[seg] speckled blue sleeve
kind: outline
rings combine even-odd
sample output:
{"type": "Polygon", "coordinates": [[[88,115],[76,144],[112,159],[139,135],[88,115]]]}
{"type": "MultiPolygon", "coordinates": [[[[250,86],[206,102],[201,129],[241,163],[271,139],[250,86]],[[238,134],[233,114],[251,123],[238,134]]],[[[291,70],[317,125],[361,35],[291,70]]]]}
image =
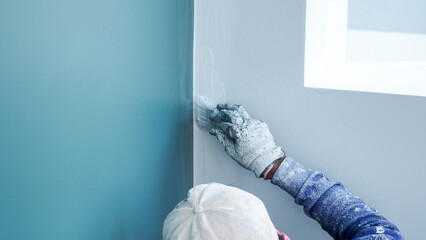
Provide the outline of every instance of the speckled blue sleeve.
{"type": "Polygon", "coordinates": [[[306,168],[292,159],[291,157],[287,156],[275,173],[271,182],[286,191],[295,199],[295,203],[303,206],[306,214],[317,221],[325,231],[326,231],[335,239],[351,239],[358,240],[381,239],[396,240],[403,239],[397,227],[386,219],[377,211],[368,205],[360,198],[350,193],[342,184],[328,180],[324,174],[316,171],[314,172],[306,168]]]}

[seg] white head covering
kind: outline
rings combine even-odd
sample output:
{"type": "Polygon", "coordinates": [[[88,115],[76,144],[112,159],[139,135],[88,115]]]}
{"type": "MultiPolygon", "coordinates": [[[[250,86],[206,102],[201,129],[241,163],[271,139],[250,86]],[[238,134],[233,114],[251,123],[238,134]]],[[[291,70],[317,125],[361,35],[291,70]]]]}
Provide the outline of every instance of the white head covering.
{"type": "Polygon", "coordinates": [[[189,190],[187,199],[179,203],[172,212],[168,214],[163,226],[163,240],[247,240],[251,239],[262,240],[277,240],[278,236],[262,201],[252,194],[236,188],[216,183],[209,183],[196,186],[189,190]]]}

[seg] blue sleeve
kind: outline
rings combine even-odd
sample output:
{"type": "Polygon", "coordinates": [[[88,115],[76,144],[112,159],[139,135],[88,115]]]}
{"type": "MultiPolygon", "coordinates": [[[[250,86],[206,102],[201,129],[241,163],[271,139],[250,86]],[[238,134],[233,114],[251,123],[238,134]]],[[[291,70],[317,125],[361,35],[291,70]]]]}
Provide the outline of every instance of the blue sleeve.
{"type": "Polygon", "coordinates": [[[295,203],[303,206],[306,214],[317,221],[325,231],[327,231],[333,238],[338,240],[349,239],[358,240],[381,239],[396,240],[403,239],[397,227],[386,219],[377,211],[368,205],[360,198],[350,193],[342,184],[328,180],[323,173],[317,171],[313,172],[295,161],[291,157],[287,156],[277,170],[272,178],[271,182],[286,191],[295,199],[295,203]]]}

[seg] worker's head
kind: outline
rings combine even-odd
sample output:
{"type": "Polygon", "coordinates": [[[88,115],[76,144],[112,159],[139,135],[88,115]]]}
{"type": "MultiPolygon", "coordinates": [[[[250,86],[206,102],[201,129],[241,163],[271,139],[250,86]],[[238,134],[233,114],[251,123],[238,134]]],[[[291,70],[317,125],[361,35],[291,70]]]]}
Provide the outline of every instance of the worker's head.
{"type": "Polygon", "coordinates": [[[278,239],[277,233],[261,200],[254,195],[234,187],[230,187],[222,184],[214,183],[197,185],[188,191],[187,199],[179,203],[167,217],[164,223],[163,230],[163,240],[176,239],[182,240],[199,239],[219,239],[223,240],[227,239],[234,240],[263,239],[274,240],[278,239]]]}

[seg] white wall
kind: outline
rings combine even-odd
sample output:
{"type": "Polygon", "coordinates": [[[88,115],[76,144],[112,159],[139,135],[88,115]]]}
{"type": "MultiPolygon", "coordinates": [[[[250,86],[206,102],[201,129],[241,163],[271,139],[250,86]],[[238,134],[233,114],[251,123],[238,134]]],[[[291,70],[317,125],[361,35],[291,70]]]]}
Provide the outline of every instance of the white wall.
{"type": "MultiPolygon", "coordinates": [[[[305,2],[298,0],[214,0],[196,0],[195,4],[194,77],[194,96],[208,93],[213,96],[215,87],[206,71],[215,71],[225,87],[227,100],[242,104],[251,115],[267,122],[277,142],[294,158],[309,168],[322,171],[333,180],[342,182],[352,192],[365,200],[398,226],[407,239],[425,239],[423,215],[426,215],[426,193],[424,186],[426,179],[426,98],[395,95],[313,89],[303,87],[303,71],[305,2]],[[205,48],[211,49],[215,64],[207,63],[210,58],[205,48]]],[[[263,200],[276,227],[294,239],[330,239],[315,221],[305,216],[301,207],[296,205],[288,194],[266,181],[255,178],[254,174],[237,166],[224,153],[213,137],[195,127],[194,132],[194,184],[215,181],[231,184],[253,193],[263,200]]]]}

